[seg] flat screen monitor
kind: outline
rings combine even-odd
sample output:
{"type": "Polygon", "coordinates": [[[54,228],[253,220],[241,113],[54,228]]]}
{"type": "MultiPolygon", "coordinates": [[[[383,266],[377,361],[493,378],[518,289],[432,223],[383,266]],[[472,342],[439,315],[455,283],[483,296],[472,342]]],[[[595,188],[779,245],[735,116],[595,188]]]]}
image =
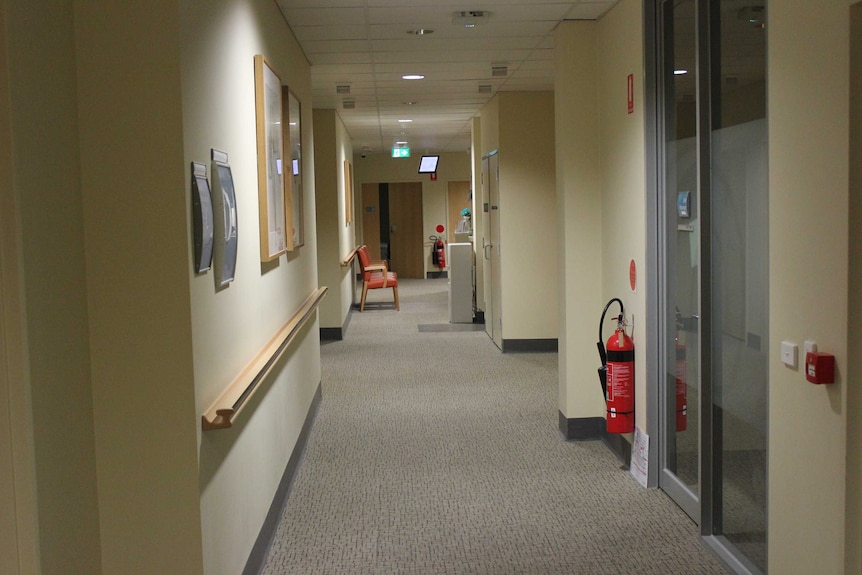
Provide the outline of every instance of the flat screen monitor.
{"type": "Polygon", "coordinates": [[[436,173],[439,159],[439,155],[423,155],[420,160],[419,168],[417,172],[421,174],[428,173],[436,173]]]}

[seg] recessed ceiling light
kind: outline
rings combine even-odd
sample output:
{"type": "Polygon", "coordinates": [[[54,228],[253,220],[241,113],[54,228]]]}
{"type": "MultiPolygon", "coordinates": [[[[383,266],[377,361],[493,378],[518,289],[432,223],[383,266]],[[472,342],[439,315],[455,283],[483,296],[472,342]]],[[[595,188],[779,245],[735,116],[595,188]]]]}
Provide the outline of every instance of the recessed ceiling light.
{"type": "Polygon", "coordinates": [[[409,143],[406,141],[398,141],[394,144],[401,146],[405,146],[409,143]]]}
{"type": "Polygon", "coordinates": [[[399,119],[398,122],[401,123],[410,123],[414,120],[410,119],[399,119]]]}
{"type": "Polygon", "coordinates": [[[402,75],[402,79],[407,80],[420,80],[425,78],[425,76],[420,74],[404,74],[406,75],[402,75]]]}
{"type": "Polygon", "coordinates": [[[416,101],[406,101],[402,102],[403,105],[407,105],[410,106],[418,104],[418,102],[416,101]]]}
{"type": "Polygon", "coordinates": [[[683,69],[678,69],[673,71],[674,75],[685,75],[689,72],[687,70],[683,69]]]}
{"type": "Polygon", "coordinates": [[[416,29],[412,29],[407,31],[408,34],[417,35],[421,36],[422,35],[426,35],[434,33],[433,29],[418,28],[416,29]]]}

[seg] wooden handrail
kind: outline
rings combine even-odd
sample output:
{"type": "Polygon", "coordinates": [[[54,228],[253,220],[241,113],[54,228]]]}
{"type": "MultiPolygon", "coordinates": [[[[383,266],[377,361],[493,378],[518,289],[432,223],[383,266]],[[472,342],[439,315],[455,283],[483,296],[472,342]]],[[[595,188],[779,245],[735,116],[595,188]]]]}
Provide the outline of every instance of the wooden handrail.
{"type": "Polygon", "coordinates": [[[278,331],[258,354],[234,379],[213,404],[201,417],[202,431],[230,428],[235,418],[253,395],[301,329],[312,317],[320,302],[327,292],[328,288],[324,286],[314,291],[301,305],[284,326],[278,331]]]}
{"type": "Polygon", "coordinates": [[[361,246],[358,246],[352,250],[344,260],[340,262],[341,267],[346,267],[350,266],[355,258],[357,253],[361,246]]]}

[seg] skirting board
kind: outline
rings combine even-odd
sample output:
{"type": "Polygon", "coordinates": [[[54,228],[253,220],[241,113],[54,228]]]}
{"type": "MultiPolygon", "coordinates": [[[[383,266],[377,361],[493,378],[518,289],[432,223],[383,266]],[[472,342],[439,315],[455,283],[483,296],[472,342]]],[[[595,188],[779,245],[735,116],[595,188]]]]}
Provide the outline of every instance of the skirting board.
{"type": "Polygon", "coordinates": [[[631,460],[631,444],[621,434],[609,434],[606,430],[606,423],[604,417],[574,418],[568,419],[560,410],[559,415],[559,430],[567,441],[590,441],[601,440],[618,459],[623,466],[628,468],[631,460]]]}
{"type": "Polygon", "coordinates": [[[344,339],[344,328],[328,328],[320,327],[320,341],[340,341],[344,339]]]}
{"type": "Polygon", "coordinates": [[[241,575],[256,575],[260,573],[265,561],[279,522],[282,511],[289,495],[290,489],[306,447],[309,435],[320,404],[322,400],[322,385],[319,383],[301,431],[288,462],[266,517],[241,575]]]}
{"type": "Polygon", "coordinates": [[[354,309],[351,307],[348,312],[343,325],[341,328],[320,327],[320,337],[321,341],[340,341],[344,339],[354,309]]]}
{"type": "Polygon", "coordinates": [[[558,339],[555,338],[551,339],[502,339],[502,353],[531,353],[558,352],[558,339]]]}

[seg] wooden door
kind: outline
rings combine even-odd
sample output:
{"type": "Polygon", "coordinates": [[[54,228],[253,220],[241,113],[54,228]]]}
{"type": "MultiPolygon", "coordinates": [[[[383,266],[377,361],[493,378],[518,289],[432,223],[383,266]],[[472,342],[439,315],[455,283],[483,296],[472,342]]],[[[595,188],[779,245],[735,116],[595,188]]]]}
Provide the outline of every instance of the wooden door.
{"type": "Polygon", "coordinates": [[[470,195],[470,181],[450,181],[448,184],[448,220],[447,224],[448,234],[448,243],[456,243],[455,230],[458,224],[462,220],[461,211],[465,208],[473,209],[470,195]]]}
{"type": "Polygon", "coordinates": [[[422,182],[411,182],[407,183],[389,183],[390,249],[391,258],[390,268],[398,273],[400,278],[424,278],[423,239],[422,182]]]}
{"type": "Polygon", "coordinates": [[[361,196],[363,236],[364,243],[367,247],[372,259],[378,259],[380,252],[380,218],[379,183],[362,183],[361,196]]]}

